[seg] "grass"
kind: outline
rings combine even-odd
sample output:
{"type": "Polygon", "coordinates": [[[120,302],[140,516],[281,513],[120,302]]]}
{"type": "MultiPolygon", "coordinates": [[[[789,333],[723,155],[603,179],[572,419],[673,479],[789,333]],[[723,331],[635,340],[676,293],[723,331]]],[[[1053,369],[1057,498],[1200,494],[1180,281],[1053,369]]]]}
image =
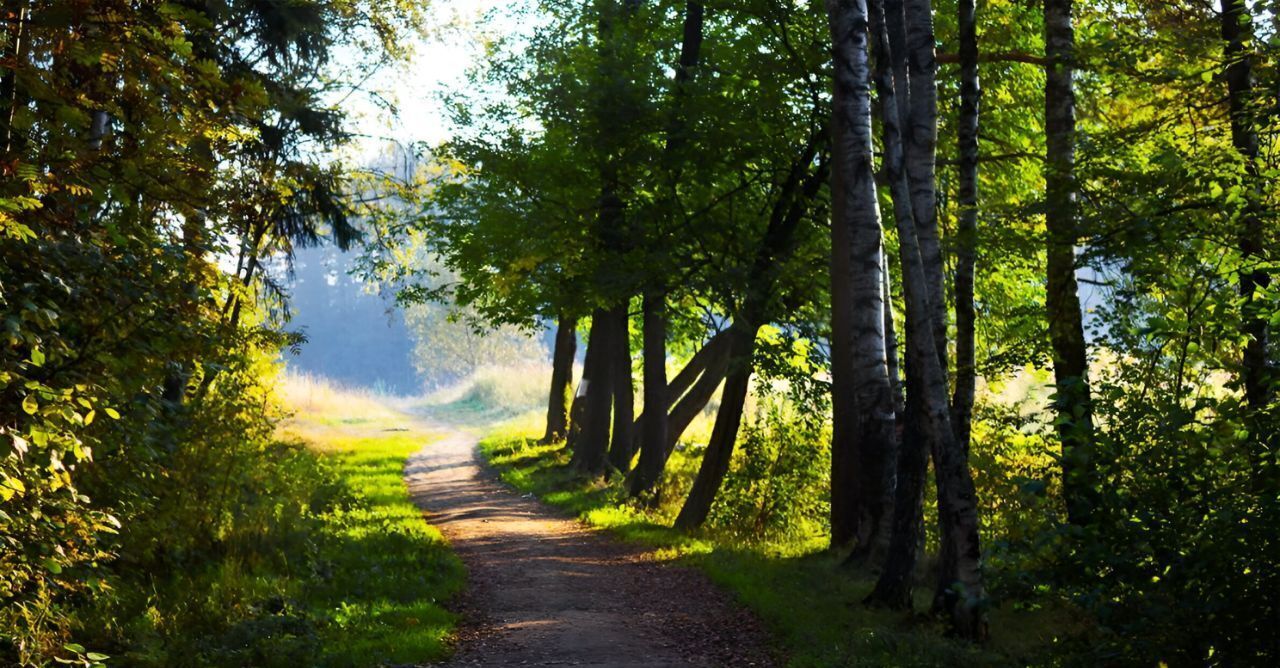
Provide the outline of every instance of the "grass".
{"type": "Polygon", "coordinates": [[[427,662],[442,659],[450,653],[447,638],[457,620],[441,604],[465,585],[461,562],[451,553],[439,531],[425,523],[421,512],[411,501],[402,475],[406,459],[435,437],[389,406],[390,402],[368,394],[335,390],[309,380],[286,384],[286,395],[297,413],[285,429],[327,460],[350,496],[348,502],[323,514],[321,558],[328,576],[311,585],[305,597],[306,604],[329,621],[322,627],[323,665],[360,666],[427,662]]]}
{"type": "MultiPolygon", "coordinates": [[[[687,534],[668,528],[672,508],[650,508],[626,499],[618,484],[583,480],[567,468],[569,456],[561,444],[539,445],[525,426],[500,428],[481,442],[481,451],[509,485],[581,517],[585,523],[652,547],[656,558],[674,560],[703,570],[713,581],[732,592],[767,624],[781,644],[790,666],[799,668],[845,666],[1024,665],[1037,662],[1055,639],[1052,631],[1070,623],[1055,611],[1016,611],[997,608],[991,611],[992,640],[981,647],[948,638],[941,623],[929,617],[869,608],[860,604],[873,585],[872,579],[841,567],[838,557],[825,551],[825,537],[818,536],[781,542],[755,542],[739,540],[711,530],[687,534]]],[[[917,610],[928,609],[927,589],[917,590],[917,610]]]]}

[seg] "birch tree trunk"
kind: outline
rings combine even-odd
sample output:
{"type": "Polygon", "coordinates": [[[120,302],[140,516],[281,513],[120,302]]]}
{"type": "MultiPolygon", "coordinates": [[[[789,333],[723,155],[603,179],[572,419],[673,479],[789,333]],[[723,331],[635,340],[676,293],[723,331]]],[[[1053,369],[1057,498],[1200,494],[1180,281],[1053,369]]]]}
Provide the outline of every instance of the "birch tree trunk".
{"type": "Polygon", "coordinates": [[[908,125],[904,127],[904,163],[910,184],[916,232],[927,283],[931,328],[944,376],[948,373],[947,337],[948,323],[944,283],[944,268],[938,231],[936,173],[937,128],[938,124],[936,47],[931,0],[905,0],[906,50],[904,54],[908,71],[908,125]]]}
{"type": "Polygon", "coordinates": [[[1062,450],[1063,485],[1069,520],[1076,524],[1088,523],[1093,507],[1093,425],[1085,339],[1075,271],[1075,245],[1077,238],[1074,151],[1075,132],[1073,75],[1074,37],[1072,18],[1073,0],[1045,0],[1044,13],[1046,56],[1045,112],[1046,154],[1045,174],[1046,186],[1045,224],[1047,233],[1046,306],[1052,348],[1056,390],[1054,406],[1062,450]]]}
{"type": "Polygon", "coordinates": [[[546,421],[546,429],[541,442],[550,443],[566,437],[569,417],[569,395],[572,382],[573,368],[577,347],[576,317],[562,313],[558,319],[554,346],[552,371],[546,421]]]}
{"type": "MultiPolygon", "coordinates": [[[[986,637],[986,623],[983,608],[985,593],[981,572],[976,495],[965,452],[957,445],[951,425],[946,372],[936,339],[935,312],[931,304],[928,261],[916,232],[920,227],[913,204],[922,200],[919,185],[906,174],[895,92],[888,64],[898,57],[890,48],[881,6],[873,6],[871,25],[877,47],[876,81],[881,100],[881,117],[885,151],[884,172],[891,189],[899,241],[907,324],[908,418],[920,417],[911,431],[919,433],[921,444],[907,439],[901,448],[897,507],[887,566],[868,601],[895,607],[911,607],[911,576],[918,548],[917,484],[921,484],[925,443],[934,454],[939,494],[939,516],[943,543],[940,587],[952,625],[959,634],[973,638],[986,637]]],[[[912,13],[927,10],[928,3],[912,3],[907,25],[920,25],[923,20],[912,13]]],[[[926,121],[925,114],[916,108],[913,100],[911,119],[918,124],[926,121]]],[[[924,57],[913,51],[911,60],[924,57]]]]}
{"type": "Polygon", "coordinates": [[[853,543],[856,550],[867,550],[875,541],[885,509],[885,470],[894,447],[895,419],[885,333],[882,233],[874,179],[867,16],[866,0],[826,0],[835,66],[832,131],[832,255],[831,259],[832,301],[832,391],[833,409],[831,522],[833,546],[853,543]]]}

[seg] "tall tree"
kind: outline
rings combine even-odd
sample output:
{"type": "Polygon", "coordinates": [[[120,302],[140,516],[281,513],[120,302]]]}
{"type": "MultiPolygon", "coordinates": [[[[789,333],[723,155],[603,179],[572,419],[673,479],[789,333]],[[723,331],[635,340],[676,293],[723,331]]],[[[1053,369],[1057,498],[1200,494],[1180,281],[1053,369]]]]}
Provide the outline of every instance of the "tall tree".
{"type": "Polygon", "coordinates": [[[832,171],[831,278],[832,314],[831,337],[832,400],[833,408],[831,525],[833,546],[854,543],[858,549],[869,549],[888,509],[884,505],[890,453],[894,452],[895,416],[885,334],[884,254],[873,167],[870,80],[866,0],[828,0],[826,5],[834,54],[835,71],[832,111],[833,167],[832,171]]]}
{"type": "Polygon", "coordinates": [[[1046,52],[1045,115],[1046,153],[1045,169],[1046,278],[1046,307],[1052,350],[1056,395],[1054,399],[1057,429],[1062,448],[1063,489],[1070,521],[1079,524],[1088,523],[1094,505],[1093,416],[1088,378],[1088,361],[1076,275],[1075,246],[1079,236],[1077,222],[1077,190],[1075,174],[1075,125],[1073,0],[1044,0],[1044,39],[1046,52]]]}
{"type": "Polygon", "coordinates": [[[565,438],[567,434],[569,415],[569,405],[573,371],[577,347],[577,318],[567,313],[562,313],[557,320],[553,354],[552,369],[545,430],[542,442],[549,443],[565,438]]]}
{"type": "Polygon", "coordinates": [[[1243,330],[1246,337],[1242,362],[1242,384],[1255,442],[1251,454],[1255,479],[1262,480],[1266,466],[1264,461],[1277,439],[1262,418],[1272,408],[1277,380],[1271,361],[1270,323],[1259,295],[1271,285],[1271,275],[1260,266],[1266,261],[1266,239],[1260,207],[1260,147],[1255,118],[1257,105],[1255,100],[1252,45],[1254,39],[1253,16],[1245,0],[1222,0],[1221,34],[1224,41],[1225,75],[1227,83],[1232,145],[1244,163],[1244,172],[1248,179],[1246,204],[1240,218],[1239,248],[1242,258],[1242,268],[1239,278],[1239,290],[1243,305],[1243,330]]]}
{"type": "Polygon", "coordinates": [[[952,424],[959,446],[969,449],[976,386],[975,331],[975,296],[974,283],[978,230],[978,177],[980,92],[975,0],[958,0],[958,8],[960,99],[957,123],[957,143],[959,158],[958,181],[958,223],[955,242],[956,253],[954,287],[956,334],[955,382],[952,399],[952,424]]]}
{"type": "MultiPolygon", "coordinates": [[[[888,76],[896,68],[877,62],[876,82],[881,98],[881,120],[885,149],[884,170],[893,201],[906,305],[908,419],[920,418],[912,433],[920,437],[919,444],[909,437],[900,448],[898,489],[893,532],[885,568],[869,600],[897,607],[910,607],[911,578],[918,541],[918,485],[926,446],[933,454],[938,485],[940,534],[942,542],[938,591],[941,608],[949,614],[954,630],[967,637],[981,638],[986,636],[985,591],[981,570],[976,494],[965,449],[958,444],[951,426],[946,367],[936,337],[937,310],[933,307],[930,262],[942,262],[927,252],[917,232],[930,226],[936,239],[936,221],[922,220],[917,204],[936,200],[936,183],[924,184],[910,174],[900,120],[897,82],[888,76]]],[[[929,2],[906,2],[907,54],[895,54],[890,43],[884,12],[899,10],[895,2],[873,3],[869,24],[876,43],[877,59],[884,58],[887,64],[904,57],[912,61],[909,76],[928,80],[934,58],[932,41],[921,38],[921,33],[931,34],[932,10],[929,2]]],[[[929,90],[918,101],[910,87],[909,114],[914,133],[921,134],[921,125],[937,125],[936,100],[929,90]]]]}

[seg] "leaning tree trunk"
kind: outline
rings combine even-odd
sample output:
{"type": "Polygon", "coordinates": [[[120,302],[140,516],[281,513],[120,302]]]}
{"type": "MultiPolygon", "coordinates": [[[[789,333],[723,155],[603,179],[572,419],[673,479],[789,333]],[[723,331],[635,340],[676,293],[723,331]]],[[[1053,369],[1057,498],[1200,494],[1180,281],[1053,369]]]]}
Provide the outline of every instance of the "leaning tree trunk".
{"type": "MultiPolygon", "coordinates": [[[[676,376],[669,381],[666,386],[667,410],[671,410],[674,405],[685,396],[690,389],[702,376],[708,365],[723,357],[722,353],[726,351],[729,340],[726,332],[720,332],[715,335],[694,354],[676,376]]],[[[644,412],[636,420],[633,427],[633,437],[636,441],[635,449],[639,450],[644,412]]]]}
{"type": "Polygon", "coordinates": [[[797,241],[795,232],[810,209],[810,205],[827,179],[830,166],[824,148],[828,140],[824,129],[814,135],[791,167],[774,203],[766,230],[755,254],[743,304],[730,327],[729,369],[711,438],[692,489],[676,521],[677,528],[688,530],[699,526],[705,521],[727,471],[735,444],[753,366],[752,359],[760,323],[767,321],[765,308],[774,293],[777,271],[794,253],[797,241]]]}
{"type": "Polygon", "coordinates": [[[729,466],[740,425],[753,367],[752,360],[756,341],[757,327],[736,321],[731,327],[731,339],[729,369],[712,433],[694,484],[675,522],[676,529],[689,530],[701,526],[705,521],[729,466]]]}
{"type": "Polygon", "coordinates": [[[643,369],[643,395],[644,411],[640,424],[640,458],[636,469],[628,482],[629,493],[634,496],[648,490],[659,478],[666,461],[666,445],[668,421],[667,409],[669,405],[666,371],[666,341],[667,327],[665,298],[659,294],[646,294],[642,305],[643,369]]]}
{"type": "Polygon", "coordinates": [[[1075,132],[1073,75],[1074,35],[1072,20],[1072,0],[1044,0],[1046,59],[1045,110],[1046,153],[1045,173],[1046,187],[1045,223],[1047,232],[1046,303],[1056,388],[1054,404],[1057,428],[1062,448],[1063,486],[1069,520],[1076,524],[1087,524],[1095,504],[1092,412],[1088,377],[1086,345],[1075,271],[1075,244],[1077,240],[1074,138],[1075,132]]]}
{"type": "Polygon", "coordinates": [[[576,317],[562,313],[558,319],[554,346],[552,371],[546,421],[546,427],[542,442],[550,443],[564,438],[567,433],[569,414],[569,397],[577,346],[576,317]]]}
{"type": "Polygon", "coordinates": [[[613,334],[612,358],[613,366],[613,427],[609,455],[609,463],[612,469],[625,473],[629,470],[634,454],[632,432],[634,417],[634,392],[630,346],[630,327],[628,309],[625,301],[622,305],[614,308],[611,314],[613,334]]]}
{"type": "Polygon", "coordinates": [[[1269,321],[1256,297],[1257,292],[1270,286],[1270,275],[1259,266],[1266,258],[1266,243],[1262,218],[1259,214],[1260,194],[1258,190],[1261,176],[1258,172],[1259,139],[1250,107],[1254,93],[1253,65],[1246,44],[1254,39],[1250,10],[1244,0],[1222,0],[1221,34],[1225,43],[1226,77],[1228,88],[1232,143],[1244,163],[1249,180],[1247,208],[1242,216],[1239,240],[1242,267],[1239,278],[1239,290],[1242,300],[1243,331],[1246,336],[1241,375],[1253,444],[1249,454],[1255,482],[1261,484],[1266,478],[1266,460],[1276,438],[1261,418],[1274,399],[1273,372],[1269,367],[1270,345],[1269,321]]]}
{"type": "Polygon", "coordinates": [[[590,475],[598,475],[604,472],[608,447],[611,406],[613,397],[611,377],[612,373],[611,354],[613,324],[608,311],[598,308],[593,313],[579,394],[583,397],[583,413],[580,430],[572,445],[573,451],[572,465],[580,472],[590,475]]]}
{"type": "Polygon", "coordinates": [[[832,390],[833,412],[831,518],[833,546],[853,543],[856,550],[865,550],[877,542],[876,535],[885,512],[888,455],[894,448],[894,409],[886,346],[882,237],[873,172],[870,73],[866,25],[866,0],[828,0],[826,5],[835,61],[832,131],[833,158],[832,179],[832,255],[831,259],[832,301],[832,390]]]}

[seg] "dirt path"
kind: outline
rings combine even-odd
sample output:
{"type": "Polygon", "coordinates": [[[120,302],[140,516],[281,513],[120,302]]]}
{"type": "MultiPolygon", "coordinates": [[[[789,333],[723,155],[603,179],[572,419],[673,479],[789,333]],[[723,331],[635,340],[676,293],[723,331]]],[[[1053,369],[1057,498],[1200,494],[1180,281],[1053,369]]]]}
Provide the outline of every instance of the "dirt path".
{"type": "Polygon", "coordinates": [[[427,512],[429,521],[441,529],[469,569],[470,590],[463,601],[464,625],[452,666],[542,666],[549,665],[637,667],[674,666],[766,666],[774,664],[761,642],[765,636],[756,620],[695,571],[646,559],[642,550],[591,531],[530,498],[518,496],[481,466],[474,437],[452,431],[447,438],[429,445],[410,459],[405,471],[414,501],[427,512]]]}

